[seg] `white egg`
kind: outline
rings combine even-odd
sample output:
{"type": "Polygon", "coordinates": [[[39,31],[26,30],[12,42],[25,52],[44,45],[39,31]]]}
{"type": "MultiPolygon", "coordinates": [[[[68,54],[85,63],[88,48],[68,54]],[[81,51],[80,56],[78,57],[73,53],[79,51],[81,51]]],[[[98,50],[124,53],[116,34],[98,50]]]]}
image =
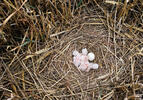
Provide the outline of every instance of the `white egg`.
{"type": "Polygon", "coordinates": [[[83,55],[87,55],[88,52],[86,48],[84,48],[83,50],[82,48],[82,53],[83,55]]]}
{"type": "Polygon", "coordinates": [[[88,57],[89,61],[93,61],[95,58],[94,52],[93,54],[92,52],[88,54],[88,57]]]}
{"type": "Polygon", "coordinates": [[[75,56],[79,55],[79,53],[76,49],[75,51],[74,49],[73,54],[75,56]]]}
{"type": "Polygon", "coordinates": [[[91,68],[94,69],[98,69],[99,65],[97,64],[93,64],[91,68]]]}

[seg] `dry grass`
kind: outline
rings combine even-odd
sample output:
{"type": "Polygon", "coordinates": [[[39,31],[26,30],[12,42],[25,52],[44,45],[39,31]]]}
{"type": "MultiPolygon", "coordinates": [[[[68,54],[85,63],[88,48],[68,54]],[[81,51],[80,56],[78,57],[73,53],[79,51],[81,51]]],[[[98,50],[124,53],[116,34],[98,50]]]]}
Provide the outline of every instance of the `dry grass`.
{"type": "Polygon", "coordinates": [[[21,0],[2,0],[0,3],[0,65],[0,99],[4,100],[8,99],[19,100],[23,99],[30,100],[143,100],[143,57],[143,34],[143,4],[142,0],[135,0],[132,2],[122,2],[119,0],[68,0],[21,0]],[[90,51],[94,52],[96,56],[95,62],[99,64],[99,69],[88,72],[80,72],[72,63],[72,51],[76,49],[79,50],[86,47],[90,51]]]}

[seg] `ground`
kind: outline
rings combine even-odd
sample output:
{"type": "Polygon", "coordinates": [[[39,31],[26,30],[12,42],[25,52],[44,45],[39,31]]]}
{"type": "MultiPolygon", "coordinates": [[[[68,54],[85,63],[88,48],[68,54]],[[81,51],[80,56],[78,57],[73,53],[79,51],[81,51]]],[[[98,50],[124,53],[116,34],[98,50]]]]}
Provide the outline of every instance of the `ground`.
{"type": "Polygon", "coordinates": [[[29,2],[25,0],[25,2],[0,2],[1,6],[5,10],[0,12],[2,16],[4,16],[0,30],[0,34],[2,38],[1,41],[0,72],[0,99],[15,99],[19,100],[23,99],[32,100],[141,100],[143,95],[143,73],[142,60],[143,62],[142,53],[142,27],[143,23],[141,18],[142,14],[140,11],[143,6],[141,1],[131,2],[127,4],[120,1],[121,5],[114,5],[115,1],[110,3],[93,0],[94,1],[83,0],[80,5],[77,0],[72,2],[68,1],[45,1],[29,2]],[[73,63],[73,57],[72,52],[75,50],[81,51],[85,47],[89,52],[95,53],[95,60],[92,62],[99,64],[99,68],[95,70],[91,70],[88,72],[80,71],[73,63]],[[21,5],[23,9],[17,9],[21,5]],[[80,7],[76,6],[76,2],[80,7]],[[11,8],[7,8],[9,4],[11,8]],[[8,15],[6,16],[3,12],[4,12],[8,15]]]}

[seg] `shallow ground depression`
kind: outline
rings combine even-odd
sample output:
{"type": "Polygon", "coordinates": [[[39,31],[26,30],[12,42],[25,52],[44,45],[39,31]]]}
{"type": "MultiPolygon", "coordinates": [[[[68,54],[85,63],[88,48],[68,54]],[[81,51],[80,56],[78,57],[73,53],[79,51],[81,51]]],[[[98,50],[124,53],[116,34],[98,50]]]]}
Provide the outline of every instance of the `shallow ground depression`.
{"type": "MultiPolygon", "coordinates": [[[[44,79],[44,83],[47,88],[54,90],[53,97],[62,99],[65,98],[88,99],[90,100],[94,98],[98,99],[100,95],[101,96],[102,96],[107,93],[112,93],[109,95],[113,95],[113,91],[111,91],[112,85],[115,85],[115,81],[121,80],[120,75],[124,73],[123,69],[123,65],[124,63],[121,58],[117,57],[114,53],[114,44],[109,35],[110,35],[105,27],[103,22],[101,22],[97,16],[97,20],[93,18],[90,17],[92,16],[86,16],[86,18],[85,22],[81,23],[78,27],[68,32],[65,32],[63,35],[59,36],[56,34],[57,35],[52,38],[59,37],[58,44],[55,45],[57,46],[52,48],[54,48],[54,52],[52,56],[44,58],[41,62],[45,62],[45,64],[41,66],[40,66],[42,70],[39,75],[42,76],[47,77],[44,79]],[[80,71],[73,63],[73,56],[72,54],[74,50],[78,50],[80,53],[83,48],[87,48],[88,52],[93,52],[95,55],[95,60],[92,62],[99,64],[99,68],[95,70],[95,68],[93,71],[93,69],[88,72],[80,71]],[[48,62],[46,61],[51,60],[48,62]],[[47,81],[50,80],[52,81],[47,81]]],[[[48,53],[44,53],[43,56],[47,54],[48,53]]]]}

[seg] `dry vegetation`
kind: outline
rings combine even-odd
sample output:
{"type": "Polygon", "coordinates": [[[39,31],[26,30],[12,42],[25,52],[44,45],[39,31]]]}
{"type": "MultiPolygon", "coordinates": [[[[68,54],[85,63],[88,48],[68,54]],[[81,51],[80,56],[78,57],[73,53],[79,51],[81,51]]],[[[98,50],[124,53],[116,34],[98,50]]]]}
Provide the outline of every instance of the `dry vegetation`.
{"type": "Polygon", "coordinates": [[[5,100],[56,100],[143,100],[143,35],[143,0],[129,0],[129,3],[124,0],[53,0],[1,0],[0,3],[0,99],[5,100]],[[92,70],[88,73],[79,71],[72,63],[72,51],[76,49],[79,50],[86,47],[90,51],[94,52],[96,56],[95,62],[99,64],[100,68],[97,70],[92,70]]]}

